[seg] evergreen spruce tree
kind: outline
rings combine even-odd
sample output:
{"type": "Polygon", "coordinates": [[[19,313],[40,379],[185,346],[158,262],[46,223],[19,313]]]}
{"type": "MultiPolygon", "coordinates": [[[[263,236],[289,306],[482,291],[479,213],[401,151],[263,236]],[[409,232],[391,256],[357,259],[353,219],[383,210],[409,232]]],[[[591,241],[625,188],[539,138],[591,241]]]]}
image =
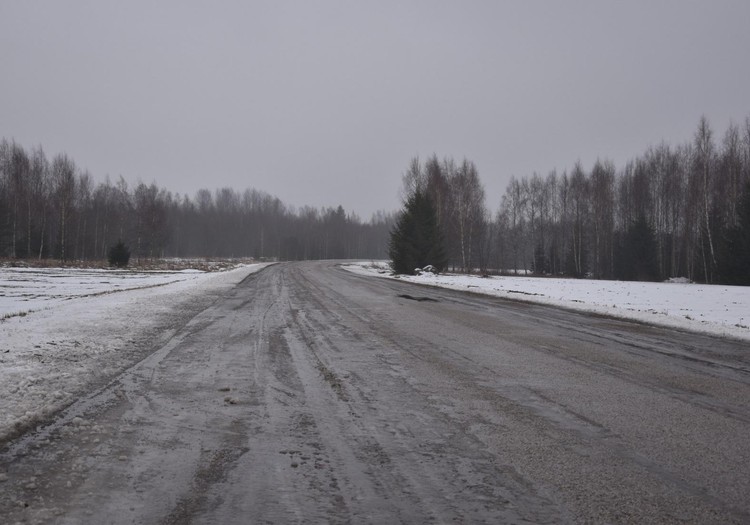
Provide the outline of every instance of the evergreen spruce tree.
{"type": "Polygon", "coordinates": [[[405,207],[391,233],[389,245],[389,255],[392,261],[392,269],[399,274],[414,274],[416,269],[431,265],[441,272],[445,268],[447,261],[443,245],[443,239],[437,222],[437,218],[433,204],[427,195],[420,191],[416,191],[406,202],[405,207]]]}
{"type": "Polygon", "coordinates": [[[532,268],[533,273],[540,275],[548,274],[550,270],[548,260],[542,243],[538,243],[536,248],[535,248],[533,261],[532,268]]]}
{"type": "Polygon", "coordinates": [[[655,234],[653,229],[644,215],[640,215],[636,221],[631,224],[622,239],[616,264],[615,274],[617,278],[625,280],[656,281],[660,278],[658,269],[657,256],[657,244],[655,234]]]}
{"type": "Polygon", "coordinates": [[[109,249],[108,256],[108,261],[111,266],[115,266],[119,268],[123,268],[127,266],[131,255],[128,247],[120,240],[117,244],[109,249]]]}
{"type": "Polygon", "coordinates": [[[720,270],[722,282],[738,285],[750,285],[750,180],[745,183],[744,190],[740,197],[739,208],[739,224],[727,230],[720,248],[720,270]]]}

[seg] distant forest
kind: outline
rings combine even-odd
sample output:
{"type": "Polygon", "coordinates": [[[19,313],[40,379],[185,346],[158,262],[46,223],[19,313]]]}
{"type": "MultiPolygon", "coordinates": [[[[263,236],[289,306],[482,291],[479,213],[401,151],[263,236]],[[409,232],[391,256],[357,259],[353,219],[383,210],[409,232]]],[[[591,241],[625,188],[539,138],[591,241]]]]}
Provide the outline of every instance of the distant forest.
{"type": "MultiPolygon", "coordinates": [[[[474,272],[522,271],[545,275],[632,280],[663,280],[674,276],[707,283],[750,284],[750,116],[741,127],[732,123],[718,141],[705,117],[701,118],[691,141],[675,147],[665,143],[650,148],[620,169],[608,160],[597,160],[589,171],[578,161],[570,171],[512,178],[504,195],[493,197],[501,205],[494,215],[487,209],[485,192],[474,162],[443,158],[413,159],[403,177],[404,202],[418,189],[428,195],[434,207],[449,269],[474,272]]],[[[252,188],[240,193],[232,189],[201,190],[194,196],[174,194],[153,184],[129,186],[122,178],[95,184],[91,175],[77,168],[73,160],[62,152],[49,160],[40,146],[28,151],[13,141],[3,140],[0,144],[0,258],[52,258],[64,261],[105,260],[108,250],[121,239],[129,246],[135,259],[166,257],[247,257],[284,260],[356,258],[379,259],[387,258],[389,235],[397,216],[381,212],[366,222],[341,208],[291,208],[277,198],[252,188]]]]}
{"type": "Polygon", "coordinates": [[[252,188],[240,193],[230,188],[215,190],[200,189],[194,197],[172,193],[154,184],[139,183],[132,187],[121,177],[113,184],[109,179],[96,185],[90,174],[77,168],[73,159],[62,152],[49,159],[40,146],[29,151],[14,142],[5,139],[0,142],[0,256],[14,259],[49,258],[65,261],[105,260],[110,248],[122,240],[131,250],[133,260],[170,257],[225,257],[286,260],[364,258],[384,259],[392,216],[379,212],[367,223],[341,207],[320,209],[310,207],[292,208],[275,197],[252,188]]]}
{"type": "Polygon", "coordinates": [[[743,127],[731,124],[718,144],[705,116],[690,142],[674,147],[664,143],[651,148],[619,170],[608,160],[598,160],[588,172],[578,161],[570,172],[538,174],[511,179],[494,218],[485,206],[485,193],[475,165],[467,160],[457,164],[452,158],[413,159],[404,176],[404,193],[409,196],[421,191],[431,198],[445,243],[449,266],[456,270],[490,272],[500,269],[548,275],[628,280],[664,280],[675,276],[708,283],[750,284],[750,117],[746,118],[743,127]]]}

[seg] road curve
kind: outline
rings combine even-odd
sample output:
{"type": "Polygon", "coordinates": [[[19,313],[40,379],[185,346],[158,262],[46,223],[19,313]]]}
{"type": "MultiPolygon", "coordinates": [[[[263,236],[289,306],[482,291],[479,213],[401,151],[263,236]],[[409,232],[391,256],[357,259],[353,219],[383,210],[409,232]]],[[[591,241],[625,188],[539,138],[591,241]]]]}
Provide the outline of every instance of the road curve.
{"type": "Polygon", "coordinates": [[[750,519],[750,361],[746,344],[555,309],[352,275],[331,262],[278,264],[248,277],[226,296],[192,319],[171,341],[98,392],[72,406],[55,421],[0,451],[0,515],[6,523],[607,523],[749,523],[750,519]]]}

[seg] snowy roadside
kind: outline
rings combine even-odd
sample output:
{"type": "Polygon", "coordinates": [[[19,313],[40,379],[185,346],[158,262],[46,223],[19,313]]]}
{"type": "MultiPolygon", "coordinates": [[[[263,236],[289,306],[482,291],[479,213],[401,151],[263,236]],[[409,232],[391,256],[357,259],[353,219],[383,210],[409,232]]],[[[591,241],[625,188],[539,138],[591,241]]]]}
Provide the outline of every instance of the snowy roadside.
{"type": "Polygon", "coordinates": [[[420,276],[392,276],[385,262],[359,262],[342,266],[347,270],[364,275],[375,276],[517,300],[551,305],[692,331],[746,340],[750,340],[750,287],[680,283],[663,283],[608,281],[513,276],[507,277],[484,277],[452,274],[436,275],[427,273],[420,276]]]}
{"type": "Polygon", "coordinates": [[[252,264],[221,272],[179,271],[175,272],[140,272],[66,269],[32,269],[0,268],[0,443],[44,420],[82,395],[105,383],[112,377],[166,342],[180,326],[250,274],[260,270],[268,264],[252,264]]]}

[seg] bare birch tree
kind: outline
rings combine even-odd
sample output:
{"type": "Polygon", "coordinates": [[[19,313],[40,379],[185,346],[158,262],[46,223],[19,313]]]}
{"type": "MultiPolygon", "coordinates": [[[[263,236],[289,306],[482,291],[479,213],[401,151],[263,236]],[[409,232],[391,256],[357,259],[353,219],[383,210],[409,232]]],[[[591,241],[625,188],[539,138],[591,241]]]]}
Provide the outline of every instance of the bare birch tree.
{"type": "Polygon", "coordinates": [[[76,187],[76,170],[75,163],[65,154],[57,154],[53,160],[51,170],[54,194],[53,192],[59,222],[58,227],[59,257],[61,261],[65,261],[68,255],[66,252],[66,246],[69,241],[69,221],[73,207],[76,187]]]}

